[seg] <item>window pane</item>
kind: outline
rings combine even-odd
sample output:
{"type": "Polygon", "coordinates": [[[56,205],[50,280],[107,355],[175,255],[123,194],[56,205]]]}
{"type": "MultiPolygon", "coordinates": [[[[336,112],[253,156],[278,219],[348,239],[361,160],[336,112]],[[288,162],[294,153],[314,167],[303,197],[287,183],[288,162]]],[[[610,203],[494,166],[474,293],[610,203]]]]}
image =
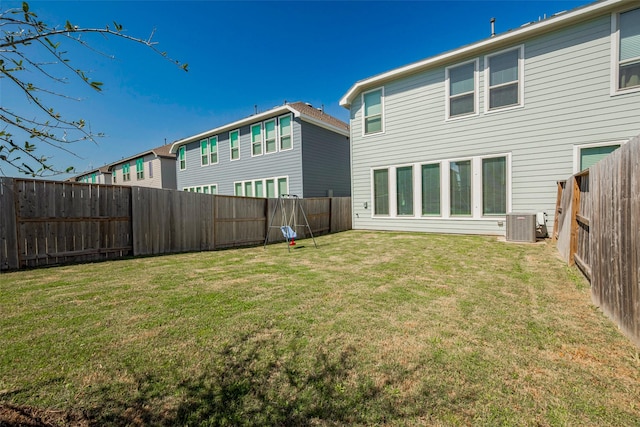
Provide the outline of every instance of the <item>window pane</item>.
{"type": "Polygon", "coordinates": [[[281,150],[286,150],[291,148],[291,138],[290,136],[286,136],[281,139],[281,150]]]}
{"type": "Polygon", "coordinates": [[[490,103],[489,107],[494,108],[518,104],[518,84],[517,83],[513,84],[490,89],[490,103]]]}
{"type": "Polygon", "coordinates": [[[364,94],[364,114],[366,118],[372,115],[378,115],[382,113],[381,106],[381,99],[382,89],[364,94]]]}
{"type": "Polygon", "coordinates": [[[239,158],[239,131],[235,131],[230,133],[230,141],[231,155],[231,159],[234,160],[239,158]]]}
{"type": "Polygon", "coordinates": [[[276,151],[276,140],[274,139],[272,140],[267,140],[266,143],[266,152],[270,153],[276,151]]]}
{"type": "Polygon", "coordinates": [[[185,149],[184,145],[179,148],[179,157],[180,169],[182,170],[186,169],[185,149]]]}
{"type": "Polygon", "coordinates": [[[474,99],[474,95],[472,92],[471,94],[458,97],[450,100],[450,116],[454,116],[472,113],[476,112],[475,111],[474,99]]]}
{"type": "Polygon", "coordinates": [[[276,151],[276,131],[275,120],[270,120],[272,121],[265,122],[265,138],[266,152],[268,153],[276,151]]]}
{"type": "Polygon", "coordinates": [[[620,67],[619,88],[621,89],[633,87],[640,86],[640,62],[636,63],[627,65],[620,67]]]}
{"type": "Polygon", "coordinates": [[[208,186],[204,186],[203,189],[203,193],[205,194],[209,194],[209,188],[208,186]]]}
{"type": "Polygon", "coordinates": [[[217,163],[218,159],[217,154],[218,156],[217,149],[217,137],[213,137],[209,139],[210,151],[210,163],[213,164],[217,163]]]}
{"type": "Polygon", "coordinates": [[[273,179],[269,179],[271,180],[266,180],[267,196],[267,198],[275,198],[277,197],[275,193],[275,184],[273,179]]]}
{"type": "Polygon", "coordinates": [[[413,215],[413,167],[409,166],[410,167],[398,167],[396,170],[397,196],[397,211],[398,215],[413,215]]]}
{"type": "Polygon", "coordinates": [[[255,196],[258,197],[263,197],[263,182],[261,181],[255,181],[254,186],[255,184],[255,196]]]}
{"type": "Polygon", "coordinates": [[[217,194],[217,187],[216,185],[212,185],[210,186],[211,192],[211,194],[217,194]]]}
{"type": "Polygon", "coordinates": [[[464,93],[474,91],[474,81],[475,63],[470,63],[455,68],[449,69],[450,91],[450,95],[453,96],[464,93]]]}
{"type": "Polygon", "coordinates": [[[278,179],[278,187],[279,195],[288,194],[287,181],[287,179],[285,178],[282,178],[278,179]]]}
{"type": "Polygon", "coordinates": [[[619,25],[620,31],[620,60],[622,61],[634,58],[640,58],[640,8],[620,14],[620,21],[619,25]]]}
{"type": "Polygon", "coordinates": [[[281,136],[288,135],[290,135],[291,118],[290,116],[280,117],[280,132],[281,136]]]}
{"type": "Polygon", "coordinates": [[[251,127],[252,152],[253,155],[258,155],[262,154],[261,128],[261,125],[258,124],[251,127]]]}
{"type": "Polygon", "coordinates": [[[388,180],[388,169],[383,169],[379,170],[374,170],[374,215],[389,215],[389,203],[388,180]]]}
{"type": "Polygon", "coordinates": [[[582,148],[580,151],[580,170],[584,170],[589,168],[599,161],[607,156],[616,149],[620,147],[620,145],[612,145],[608,146],[594,147],[582,148]]]}
{"type": "Polygon", "coordinates": [[[242,196],[242,183],[235,183],[234,186],[234,192],[235,196],[242,196]]]}
{"type": "Polygon", "coordinates": [[[471,215],[471,162],[469,161],[450,162],[450,211],[452,216],[457,215],[471,215]]]}
{"type": "Polygon", "coordinates": [[[482,173],[483,215],[506,215],[506,210],[507,187],[506,184],[507,179],[506,170],[506,157],[500,157],[496,158],[482,159],[482,173]]]}
{"type": "Polygon", "coordinates": [[[244,185],[244,195],[248,197],[249,197],[253,196],[252,187],[252,182],[246,182],[244,185]]]}
{"type": "Polygon", "coordinates": [[[440,165],[436,164],[422,165],[422,215],[441,215],[440,206],[440,165]]]}
{"type": "Polygon", "coordinates": [[[201,163],[203,166],[208,164],[209,156],[208,148],[208,144],[207,140],[202,140],[201,143],[201,163]]]}
{"type": "Polygon", "coordinates": [[[490,85],[492,86],[519,80],[518,79],[518,66],[519,50],[516,49],[511,51],[490,57],[489,56],[490,78],[490,85]]]}
{"type": "Polygon", "coordinates": [[[153,178],[153,162],[151,161],[149,161],[148,164],[149,178],[153,178]]]}
{"type": "Polygon", "coordinates": [[[382,124],[381,120],[381,116],[374,116],[376,117],[366,118],[365,121],[365,133],[368,133],[379,132],[382,130],[381,125],[382,124]]]}

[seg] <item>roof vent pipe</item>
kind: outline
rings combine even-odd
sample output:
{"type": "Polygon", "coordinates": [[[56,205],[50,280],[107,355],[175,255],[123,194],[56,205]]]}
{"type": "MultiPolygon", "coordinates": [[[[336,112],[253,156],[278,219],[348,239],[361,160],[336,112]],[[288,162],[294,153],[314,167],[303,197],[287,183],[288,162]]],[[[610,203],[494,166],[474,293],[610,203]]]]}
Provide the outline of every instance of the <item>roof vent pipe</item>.
{"type": "Polygon", "coordinates": [[[491,37],[494,37],[495,35],[495,19],[493,16],[490,20],[491,26],[491,37]]]}

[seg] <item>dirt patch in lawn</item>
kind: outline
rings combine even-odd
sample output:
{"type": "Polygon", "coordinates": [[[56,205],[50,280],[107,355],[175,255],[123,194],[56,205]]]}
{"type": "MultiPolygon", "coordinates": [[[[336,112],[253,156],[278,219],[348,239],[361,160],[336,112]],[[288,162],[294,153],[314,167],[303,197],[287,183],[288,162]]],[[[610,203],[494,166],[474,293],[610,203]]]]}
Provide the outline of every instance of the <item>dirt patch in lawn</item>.
{"type": "Polygon", "coordinates": [[[90,425],[89,420],[81,414],[73,412],[69,412],[54,410],[45,410],[29,407],[22,407],[0,404],[0,427],[28,427],[56,427],[60,426],[81,427],[85,427],[90,425]]]}

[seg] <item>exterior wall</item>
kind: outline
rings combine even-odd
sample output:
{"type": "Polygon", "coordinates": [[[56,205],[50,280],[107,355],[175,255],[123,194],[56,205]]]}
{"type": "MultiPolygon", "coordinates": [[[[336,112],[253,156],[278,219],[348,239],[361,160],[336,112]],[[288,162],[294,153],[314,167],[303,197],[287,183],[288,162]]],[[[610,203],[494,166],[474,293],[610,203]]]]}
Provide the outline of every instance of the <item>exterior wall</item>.
{"type": "Polygon", "coordinates": [[[155,188],[176,189],[175,180],[175,160],[173,159],[156,157],[154,153],[149,153],[143,156],[144,168],[144,179],[137,179],[136,162],[137,157],[129,160],[130,168],[130,180],[124,182],[122,167],[126,162],[117,164],[113,167],[112,172],[116,178],[115,185],[136,186],[155,188]]]}
{"type": "Polygon", "coordinates": [[[373,168],[505,153],[511,156],[511,211],[546,212],[549,216],[548,227],[552,226],[556,199],[556,181],[566,179],[574,171],[574,149],[579,145],[627,140],[640,132],[640,91],[611,95],[612,68],[611,63],[611,14],[606,15],[512,45],[524,45],[524,107],[485,113],[484,55],[495,52],[490,51],[393,81],[384,85],[384,133],[362,137],[362,113],[361,96],[356,96],[351,105],[351,125],[354,228],[456,233],[505,234],[504,218],[470,219],[414,218],[372,218],[373,201],[371,176],[373,168]],[[445,67],[478,58],[479,64],[479,115],[445,121],[445,67]]]}
{"type": "Polygon", "coordinates": [[[350,155],[349,138],[311,124],[302,122],[302,129],[303,147],[302,154],[302,165],[305,197],[328,197],[331,190],[333,197],[347,197],[351,195],[350,174],[350,155]]]}
{"type": "Polygon", "coordinates": [[[192,187],[216,184],[218,193],[224,195],[234,195],[234,183],[238,181],[256,180],[277,177],[288,177],[289,193],[304,197],[302,185],[302,166],[301,127],[300,120],[292,116],[292,149],[273,153],[265,154],[263,149],[263,155],[252,157],[251,152],[251,144],[250,125],[240,127],[240,159],[230,161],[229,131],[218,134],[218,164],[201,166],[200,140],[186,144],[185,156],[186,160],[186,170],[180,170],[179,160],[176,161],[177,187],[180,191],[187,187],[192,187]]]}
{"type": "Polygon", "coordinates": [[[106,184],[111,184],[112,182],[111,178],[111,174],[107,174],[100,172],[95,172],[95,182],[92,182],[93,177],[93,173],[89,173],[78,177],[76,179],[77,182],[85,183],[106,184]],[[85,181],[86,178],[86,183],[85,181]]]}

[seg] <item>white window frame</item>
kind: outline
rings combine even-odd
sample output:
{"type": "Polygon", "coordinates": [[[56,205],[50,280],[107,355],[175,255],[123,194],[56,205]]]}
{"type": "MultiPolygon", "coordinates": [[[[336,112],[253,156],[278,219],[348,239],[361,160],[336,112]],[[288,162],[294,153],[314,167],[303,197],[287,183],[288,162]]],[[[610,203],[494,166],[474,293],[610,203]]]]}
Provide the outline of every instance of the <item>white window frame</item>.
{"type": "Polygon", "coordinates": [[[611,85],[610,92],[611,96],[621,95],[624,94],[638,92],[640,91],[640,86],[629,88],[619,89],[619,67],[620,43],[619,20],[620,14],[634,10],[639,8],[634,6],[633,8],[614,13],[611,16],[611,63],[611,85]]]}
{"type": "MultiPolygon", "coordinates": [[[[242,189],[241,197],[246,197],[267,198],[267,180],[273,180],[276,192],[278,194],[278,183],[280,179],[285,179],[287,184],[287,193],[289,193],[290,184],[289,175],[284,175],[280,176],[261,178],[248,180],[238,181],[234,181],[233,186],[233,193],[235,196],[235,189],[237,184],[240,184],[242,189]],[[263,189],[263,196],[256,196],[256,182],[261,182],[263,189]],[[247,197],[245,189],[247,184],[251,186],[252,195],[247,197]]],[[[276,194],[276,199],[280,195],[276,194]]]]}
{"type": "Polygon", "coordinates": [[[264,153],[264,140],[263,127],[262,123],[255,123],[250,126],[250,133],[251,153],[251,157],[258,157],[263,155],[264,153]],[[260,128],[259,140],[257,143],[253,141],[253,128],[256,127],[256,126],[260,128]],[[260,148],[260,153],[258,154],[254,154],[254,145],[256,145],[259,144],[260,148]]]}
{"type": "Polygon", "coordinates": [[[364,92],[361,95],[362,114],[361,125],[362,129],[361,132],[363,137],[368,137],[385,133],[385,87],[381,86],[364,92]],[[377,132],[367,133],[365,131],[365,124],[366,120],[365,111],[365,95],[372,92],[378,91],[381,90],[381,130],[377,132]]]}
{"type": "MultiPolygon", "coordinates": [[[[479,99],[479,57],[471,60],[453,65],[445,68],[445,121],[454,120],[458,120],[479,115],[479,108],[480,104],[479,99]],[[453,116],[450,113],[450,102],[451,98],[450,91],[450,80],[449,73],[451,69],[453,69],[470,64],[470,63],[474,63],[474,112],[453,116]]],[[[461,96],[460,94],[455,96],[461,96]]]]}
{"type": "Polygon", "coordinates": [[[618,140],[614,141],[610,141],[593,143],[573,145],[573,174],[580,172],[580,155],[582,149],[595,148],[617,145],[621,147],[629,141],[627,140],[618,140]]]}
{"type": "Polygon", "coordinates": [[[292,114],[286,114],[278,117],[277,128],[277,148],[279,152],[293,150],[294,145],[293,136],[293,128],[294,122],[292,114]],[[281,128],[280,123],[281,119],[289,116],[290,128],[290,132],[289,136],[291,141],[291,147],[286,149],[282,149],[282,140],[283,134],[282,136],[280,130],[281,128]]]}
{"type": "Polygon", "coordinates": [[[230,152],[229,150],[230,156],[230,161],[237,161],[241,159],[241,150],[240,152],[241,145],[241,141],[240,143],[241,138],[240,131],[239,129],[237,129],[229,131],[228,137],[229,143],[230,152]],[[231,144],[231,134],[235,132],[239,133],[238,134],[238,148],[237,146],[238,154],[238,158],[234,159],[232,154],[233,152],[233,148],[231,144]]]}
{"type": "Polygon", "coordinates": [[[200,140],[199,145],[200,156],[201,162],[201,167],[205,167],[209,165],[210,163],[210,148],[209,139],[207,138],[203,138],[205,139],[200,140]],[[206,150],[204,154],[203,155],[202,148],[202,144],[204,141],[206,150]],[[207,163],[202,163],[205,158],[207,163]]]}
{"type": "Polygon", "coordinates": [[[447,159],[371,167],[370,172],[370,196],[371,218],[377,218],[405,220],[449,220],[458,221],[481,220],[486,221],[505,220],[508,212],[512,211],[512,154],[508,152],[447,159]],[[506,158],[506,214],[504,215],[483,215],[482,180],[482,160],[500,157],[506,158]],[[451,215],[450,202],[450,163],[461,161],[470,161],[471,167],[471,215],[451,215]],[[421,171],[422,165],[440,164],[440,215],[422,215],[422,194],[421,171]],[[397,215],[397,184],[396,180],[397,168],[413,166],[414,215],[397,215]],[[384,169],[388,171],[388,181],[389,215],[375,215],[374,171],[384,169]]]}
{"type": "Polygon", "coordinates": [[[178,158],[179,170],[184,171],[182,170],[186,170],[186,163],[187,165],[186,156],[186,149],[185,145],[183,145],[178,148],[178,158]],[[184,155],[184,159],[180,159],[181,154],[184,155]],[[183,163],[184,161],[184,165],[183,167],[183,163]]]}
{"type": "Polygon", "coordinates": [[[279,125],[277,120],[274,116],[274,118],[267,120],[263,122],[264,148],[264,153],[265,155],[277,153],[279,146],[279,139],[278,135],[279,129],[279,125]],[[266,126],[268,122],[273,122],[275,135],[274,140],[275,150],[271,151],[267,151],[267,133],[266,126]]]}
{"type": "Polygon", "coordinates": [[[525,63],[524,59],[525,55],[524,49],[524,45],[519,45],[498,51],[484,56],[484,114],[490,114],[522,108],[525,106],[524,93],[525,78],[524,67],[525,63]],[[490,74],[489,59],[494,56],[508,52],[518,50],[518,93],[519,103],[513,105],[498,107],[491,109],[489,108],[490,102],[490,74]]]}
{"type": "Polygon", "coordinates": [[[209,165],[213,165],[218,164],[219,160],[218,138],[218,136],[217,135],[208,138],[209,161],[209,165]],[[211,156],[214,154],[211,148],[212,146],[210,141],[215,140],[216,144],[216,148],[215,153],[216,157],[216,161],[214,162],[211,161],[211,156]]]}

